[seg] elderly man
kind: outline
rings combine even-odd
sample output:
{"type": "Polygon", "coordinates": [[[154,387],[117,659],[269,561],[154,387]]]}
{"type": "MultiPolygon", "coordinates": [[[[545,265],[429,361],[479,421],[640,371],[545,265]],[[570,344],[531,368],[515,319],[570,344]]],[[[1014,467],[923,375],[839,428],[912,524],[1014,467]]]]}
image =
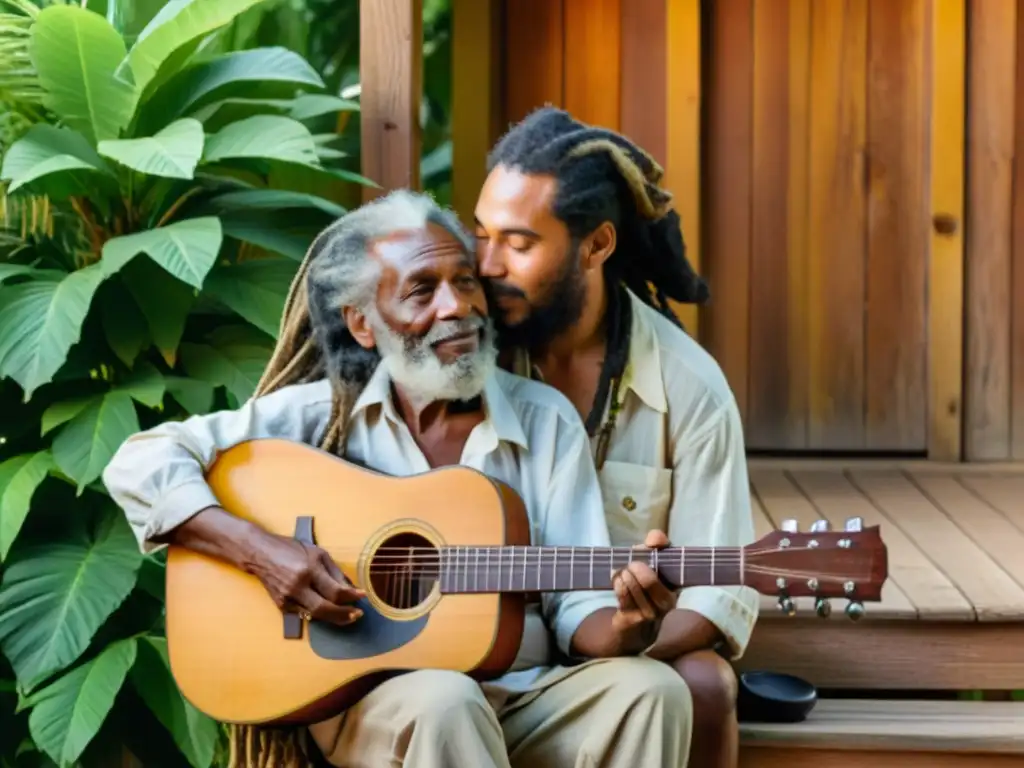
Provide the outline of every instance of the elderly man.
{"type": "MultiPolygon", "coordinates": [[[[754,539],[742,427],[735,399],[717,362],[680,328],[668,301],[701,302],[708,292],[687,263],[678,214],[671,210],[671,195],[659,185],[662,170],[647,153],[620,134],[580,123],[562,110],[544,107],[511,128],[492,151],[487,177],[475,210],[480,274],[492,297],[501,346],[509,369],[548,383],[566,395],[584,419],[598,471],[613,544],[627,544],[649,528],[665,529],[675,545],[741,546],[754,539]]],[[[736,679],[726,659],[743,655],[759,611],[756,593],[744,588],[695,587],[681,591],[677,609],[665,618],[659,639],[648,655],[671,664],[688,685],[695,705],[691,768],[730,768],[737,764],[736,679]]]]}
{"type": "MultiPolygon", "coordinates": [[[[238,409],[166,424],[129,438],[104,472],[104,482],[126,513],[144,551],[171,543],[217,557],[258,577],[280,608],[338,624],[360,620],[352,602],[363,594],[346,580],[323,550],[265,532],[221,509],[203,474],[218,452],[252,438],[277,437],[318,445],[382,472],[401,476],[459,462],[510,484],[524,498],[536,543],[554,545],[608,545],[609,539],[596,472],[587,452],[587,433],[570,403],[554,389],[496,369],[494,339],[470,241],[453,215],[416,193],[396,192],[345,216],[320,235],[312,247],[289,300],[277,350],[257,396],[238,409]]],[[[387,680],[351,709],[310,729],[321,751],[333,765],[353,767],[405,764],[421,768],[512,766],[686,766],[690,736],[690,696],[685,684],[654,661],[637,656],[650,646],[675,599],[648,567],[635,563],[615,577],[615,592],[575,592],[544,596],[541,607],[529,616],[517,662],[506,676],[483,686],[456,672],[423,670],[387,680]],[[555,664],[552,645],[570,658],[591,660],[569,666],[555,664]]],[[[647,537],[648,546],[665,546],[664,535],[653,530],[647,537]]]]}

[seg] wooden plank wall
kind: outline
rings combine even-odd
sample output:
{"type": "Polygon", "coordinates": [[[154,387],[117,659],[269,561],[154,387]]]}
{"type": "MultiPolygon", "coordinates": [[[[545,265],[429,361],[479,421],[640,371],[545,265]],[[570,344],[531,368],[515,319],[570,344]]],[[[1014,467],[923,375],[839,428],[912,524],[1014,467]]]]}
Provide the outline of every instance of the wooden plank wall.
{"type": "Polygon", "coordinates": [[[722,364],[741,403],[750,447],[771,450],[801,449],[925,451],[929,440],[927,275],[929,263],[929,78],[930,21],[928,0],[848,0],[820,3],[809,0],[722,0],[708,5],[705,62],[706,150],[704,263],[716,298],[705,319],[705,343],[722,364]]]}
{"type": "Polygon", "coordinates": [[[968,115],[968,173],[966,235],[966,370],[965,457],[969,460],[1024,460],[1024,91],[1024,8],[1020,2],[969,2],[968,115]]]}
{"type": "MultiPolygon", "coordinates": [[[[700,195],[700,124],[701,90],[700,0],[539,0],[504,0],[503,122],[506,126],[546,103],[564,108],[583,121],[620,131],[649,151],[666,170],[665,184],[674,194],[691,263],[700,271],[701,234],[700,195]]],[[[698,316],[695,307],[677,307],[678,313],[690,333],[698,333],[698,316]]]]}

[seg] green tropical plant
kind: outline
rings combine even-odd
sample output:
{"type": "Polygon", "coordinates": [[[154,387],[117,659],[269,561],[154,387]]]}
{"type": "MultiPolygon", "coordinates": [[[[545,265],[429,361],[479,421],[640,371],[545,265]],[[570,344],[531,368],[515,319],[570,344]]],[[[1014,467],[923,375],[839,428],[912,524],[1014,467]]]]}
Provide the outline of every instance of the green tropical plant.
{"type": "Polygon", "coordinates": [[[335,95],[305,58],[281,46],[228,51],[210,41],[262,0],[169,0],[138,33],[115,28],[112,17],[71,3],[36,8],[20,7],[16,34],[0,35],[0,49],[18,56],[17,89],[0,96],[21,104],[26,121],[9,144],[0,145],[0,666],[0,766],[107,765],[123,743],[146,764],[206,767],[216,761],[222,730],[182,699],[169,673],[163,629],[163,560],[159,554],[141,555],[128,524],[101,487],[100,474],[121,441],[142,427],[242,402],[250,395],[272,348],[287,288],[313,235],[344,210],[337,202],[351,186],[370,183],[351,171],[351,159],[335,146],[336,133],[311,130],[319,118],[355,111],[356,105],[335,95]]]}

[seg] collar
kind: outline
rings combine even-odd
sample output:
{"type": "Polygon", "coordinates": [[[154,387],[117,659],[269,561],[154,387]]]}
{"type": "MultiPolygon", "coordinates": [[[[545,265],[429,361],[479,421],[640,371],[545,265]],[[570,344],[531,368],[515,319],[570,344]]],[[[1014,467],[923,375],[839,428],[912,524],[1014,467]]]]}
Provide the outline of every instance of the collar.
{"type": "MultiPolygon", "coordinates": [[[[623,390],[631,390],[649,407],[661,413],[667,412],[667,400],[656,333],[650,314],[653,310],[631,291],[627,289],[632,309],[629,358],[622,382],[623,390]]],[[[542,375],[532,364],[528,351],[524,348],[517,348],[513,354],[512,370],[518,375],[543,381],[542,375]]]]}
{"type": "Polygon", "coordinates": [[[626,289],[632,305],[632,317],[629,359],[623,381],[623,387],[631,390],[653,410],[663,413],[667,411],[667,400],[662,372],[660,351],[656,333],[651,316],[653,310],[631,291],[626,289]]]}
{"type": "MultiPolygon", "coordinates": [[[[481,396],[485,417],[473,432],[472,439],[480,451],[489,451],[495,449],[500,441],[516,444],[525,450],[529,447],[523,426],[503,387],[510,375],[499,369],[487,379],[481,396]]],[[[391,378],[384,365],[379,365],[353,406],[352,416],[376,406],[380,407],[384,417],[394,424],[405,424],[394,403],[391,388],[391,378]]]]}

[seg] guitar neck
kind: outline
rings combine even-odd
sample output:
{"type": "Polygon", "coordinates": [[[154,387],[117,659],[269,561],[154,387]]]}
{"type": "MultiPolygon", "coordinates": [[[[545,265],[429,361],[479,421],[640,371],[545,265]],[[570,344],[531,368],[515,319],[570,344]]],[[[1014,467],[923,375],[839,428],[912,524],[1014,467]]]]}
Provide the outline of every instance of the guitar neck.
{"type": "Polygon", "coordinates": [[[646,563],[671,587],[706,585],[730,586],[744,584],[744,557],[742,547],[673,547],[657,550],[622,547],[562,547],[540,546],[456,547],[441,547],[440,562],[440,588],[442,593],[493,593],[554,592],[584,590],[609,590],[612,586],[612,574],[633,562],[646,563]]]}

